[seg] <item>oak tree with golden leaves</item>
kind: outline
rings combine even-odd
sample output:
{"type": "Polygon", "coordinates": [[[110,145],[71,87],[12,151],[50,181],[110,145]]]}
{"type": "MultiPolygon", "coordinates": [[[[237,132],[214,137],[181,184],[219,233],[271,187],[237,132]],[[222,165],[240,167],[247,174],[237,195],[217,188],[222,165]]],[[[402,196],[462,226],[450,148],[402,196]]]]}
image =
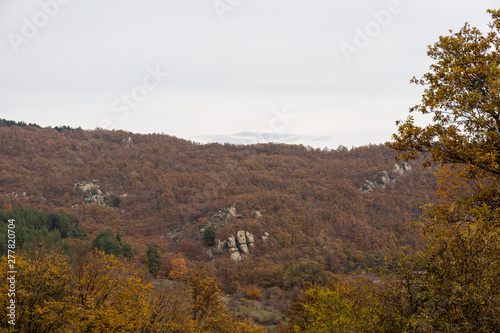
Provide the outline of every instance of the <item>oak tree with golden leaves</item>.
{"type": "Polygon", "coordinates": [[[424,164],[429,165],[433,162],[441,166],[438,175],[440,182],[440,203],[428,206],[422,229],[428,241],[426,250],[415,259],[412,268],[406,270],[404,276],[397,283],[401,288],[394,293],[404,299],[393,303],[407,323],[407,332],[500,332],[500,223],[500,10],[489,10],[493,20],[490,25],[490,32],[486,34],[467,24],[458,32],[440,38],[438,42],[429,48],[428,55],[435,61],[423,78],[411,80],[426,87],[420,104],[409,110],[433,116],[431,124],[423,127],[415,125],[414,118],[410,117],[399,125],[398,133],[393,135],[394,142],[388,144],[400,152],[399,158],[407,160],[416,159],[422,154],[428,157],[424,164]]]}

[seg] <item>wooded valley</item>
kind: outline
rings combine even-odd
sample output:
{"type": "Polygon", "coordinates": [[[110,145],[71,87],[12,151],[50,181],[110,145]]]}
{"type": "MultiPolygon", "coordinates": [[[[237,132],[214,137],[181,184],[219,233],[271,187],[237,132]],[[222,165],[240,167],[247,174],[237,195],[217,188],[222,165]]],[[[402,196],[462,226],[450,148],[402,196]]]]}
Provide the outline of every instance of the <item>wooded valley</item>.
{"type": "Polygon", "coordinates": [[[500,332],[500,73],[500,11],[492,11],[491,33],[485,34],[467,24],[459,31],[440,38],[427,52],[434,62],[428,73],[412,82],[426,87],[421,101],[411,111],[434,117],[426,127],[417,125],[412,115],[399,123],[391,143],[350,148],[324,149],[274,143],[249,145],[211,144],[204,145],[161,134],[137,134],[123,131],[87,130],[65,126],[52,128],[8,120],[0,120],[0,220],[2,260],[0,264],[0,305],[1,332],[477,332],[500,332]]]}

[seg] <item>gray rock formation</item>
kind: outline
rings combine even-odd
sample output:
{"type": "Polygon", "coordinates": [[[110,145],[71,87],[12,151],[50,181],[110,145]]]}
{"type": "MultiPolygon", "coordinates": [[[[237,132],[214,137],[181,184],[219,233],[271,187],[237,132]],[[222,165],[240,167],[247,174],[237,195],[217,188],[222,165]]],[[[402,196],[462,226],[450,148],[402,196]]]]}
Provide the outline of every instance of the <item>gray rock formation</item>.
{"type": "Polygon", "coordinates": [[[359,189],[359,191],[364,192],[372,192],[377,189],[385,189],[387,185],[391,184],[397,181],[399,177],[401,177],[408,173],[409,173],[413,170],[410,165],[406,163],[402,163],[400,164],[395,164],[387,171],[381,171],[364,182],[359,189]]]}
{"type": "Polygon", "coordinates": [[[222,223],[231,219],[234,218],[238,217],[238,214],[236,213],[236,209],[234,205],[230,206],[232,207],[226,208],[222,208],[209,218],[209,220],[213,223],[222,223]]]}
{"type": "Polygon", "coordinates": [[[243,230],[241,230],[237,232],[237,236],[236,238],[238,247],[240,251],[240,253],[244,254],[248,254],[249,253],[248,244],[247,246],[246,232],[243,230]]]}
{"type": "Polygon", "coordinates": [[[88,201],[92,203],[94,203],[101,204],[101,205],[105,204],[105,197],[102,195],[97,194],[92,196],[91,196],[88,201]]]}
{"type": "Polygon", "coordinates": [[[219,239],[217,239],[216,244],[216,253],[222,253],[224,249],[227,245],[227,241],[223,241],[219,239]]]}
{"type": "MultiPolygon", "coordinates": [[[[219,240],[217,240],[215,249],[216,253],[222,252],[224,248],[227,248],[230,256],[233,260],[237,261],[242,260],[245,256],[250,254],[250,250],[255,248],[255,239],[254,235],[249,232],[244,230],[241,230],[236,233],[236,237],[232,235],[228,237],[227,242],[219,240]]],[[[267,241],[269,238],[269,234],[265,233],[263,237],[267,237],[267,241]]]]}
{"type": "Polygon", "coordinates": [[[246,231],[246,239],[248,247],[253,248],[255,247],[255,239],[254,237],[250,232],[246,231]]]}
{"type": "Polygon", "coordinates": [[[229,247],[229,252],[231,259],[237,261],[241,260],[241,256],[240,251],[237,246],[237,243],[235,237],[231,235],[228,239],[227,243],[228,249],[229,247]]]}
{"type": "Polygon", "coordinates": [[[231,248],[236,248],[236,242],[235,237],[231,235],[228,239],[227,244],[228,247],[231,248]]]}
{"type": "Polygon", "coordinates": [[[246,232],[243,230],[241,230],[237,232],[236,237],[238,244],[246,244],[246,232]]]}
{"type": "Polygon", "coordinates": [[[270,239],[270,237],[269,233],[266,232],[265,231],[263,236],[261,236],[262,240],[264,243],[268,243],[270,239]]]}
{"type": "Polygon", "coordinates": [[[235,248],[229,248],[230,258],[234,260],[235,261],[240,261],[242,258],[240,252],[235,248]]]}
{"type": "Polygon", "coordinates": [[[236,210],[235,206],[234,205],[230,207],[228,211],[228,215],[232,217],[237,217],[236,210]]]}
{"type": "MultiPolygon", "coordinates": [[[[87,202],[91,203],[95,203],[103,205],[105,204],[106,197],[100,187],[96,182],[99,180],[92,180],[91,182],[87,182],[75,183],[72,190],[78,189],[82,192],[83,196],[87,202]]],[[[109,195],[109,193],[106,194],[109,195]]]]}
{"type": "Polygon", "coordinates": [[[131,148],[134,142],[133,141],[131,137],[130,136],[127,138],[123,138],[122,141],[123,142],[127,144],[127,148],[131,148]]]}
{"type": "Polygon", "coordinates": [[[259,211],[255,211],[252,213],[252,217],[254,218],[258,218],[262,217],[262,215],[259,211]]]}
{"type": "Polygon", "coordinates": [[[390,175],[394,177],[401,176],[404,174],[403,168],[398,165],[399,164],[395,164],[390,168],[389,173],[390,175]]]}

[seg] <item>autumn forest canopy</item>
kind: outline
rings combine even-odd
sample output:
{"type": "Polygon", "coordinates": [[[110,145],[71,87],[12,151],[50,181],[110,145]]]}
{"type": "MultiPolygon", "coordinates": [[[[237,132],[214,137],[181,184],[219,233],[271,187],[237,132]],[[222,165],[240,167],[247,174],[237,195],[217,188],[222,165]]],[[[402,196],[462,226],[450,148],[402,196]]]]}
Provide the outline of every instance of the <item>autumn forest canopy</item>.
{"type": "MultiPolygon", "coordinates": [[[[16,307],[15,326],[4,310],[0,311],[1,332],[450,332],[500,332],[500,76],[500,11],[491,11],[491,31],[485,34],[467,24],[461,30],[442,37],[427,51],[434,64],[424,76],[411,81],[425,88],[421,102],[410,111],[431,116],[432,120],[427,126],[417,126],[412,115],[400,123],[391,143],[353,148],[322,149],[275,143],[249,145],[213,144],[204,145],[161,134],[138,134],[117,130],[86,130],[65,126],[44,128],[32,123],[0,120],[0,228],[5,236],[14,220],[16,236],[16,307]]],[[[2,285],[0,299],[3,310],[10,304],[8,278],[8,237],[0,239],[2,285]]]]}

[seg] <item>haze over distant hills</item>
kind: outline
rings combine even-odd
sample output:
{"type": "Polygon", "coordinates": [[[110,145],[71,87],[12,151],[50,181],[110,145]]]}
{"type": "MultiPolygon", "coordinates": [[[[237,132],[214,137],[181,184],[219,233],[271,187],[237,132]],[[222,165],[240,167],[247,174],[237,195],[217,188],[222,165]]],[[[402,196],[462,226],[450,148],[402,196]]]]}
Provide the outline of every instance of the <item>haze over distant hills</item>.
{"type": "Polygon", "coordinates": [[[304,135],[289,133],[273,133],[264,131],[260,133],[256,132],[241,132],[228,135],[200,135],[195,137],[201,142],[206,143],[216,142],[220,143],[241,144],[253,144],[271,142],[280,143],[309,145],[316,148],[322,148],[328,146],[330,146],[333,138],[328,136],[322,136],[304,135]]]}

